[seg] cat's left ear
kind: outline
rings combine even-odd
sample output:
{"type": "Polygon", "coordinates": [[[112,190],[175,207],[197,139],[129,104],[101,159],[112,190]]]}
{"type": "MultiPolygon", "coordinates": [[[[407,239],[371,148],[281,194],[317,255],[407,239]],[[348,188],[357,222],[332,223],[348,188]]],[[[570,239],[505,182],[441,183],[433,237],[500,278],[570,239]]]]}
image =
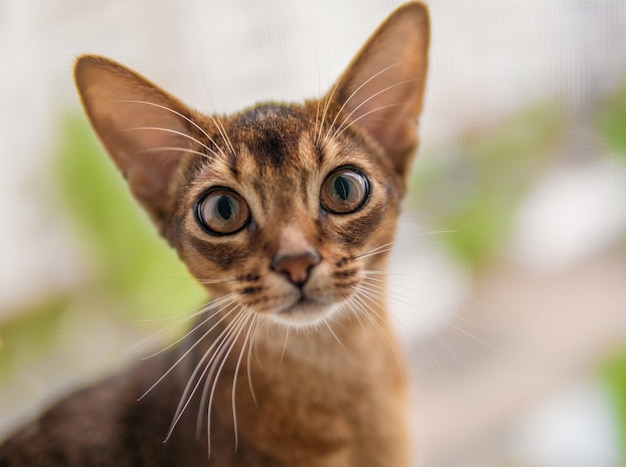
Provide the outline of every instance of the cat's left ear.
{"type": "Polygon", "coordinates": [[[391,160],[396,171],[403,177],[407,177],[414,152],[418,143],[417,122],[423,106],[423,99],[428,62],[429,30],[429,16],[427,6],[418,2],[411,2],[400,7],[392,13],[371,37],[343,74],[329,97],[343,108],[352,121],[358,122],[380,145],[391,160]]]}

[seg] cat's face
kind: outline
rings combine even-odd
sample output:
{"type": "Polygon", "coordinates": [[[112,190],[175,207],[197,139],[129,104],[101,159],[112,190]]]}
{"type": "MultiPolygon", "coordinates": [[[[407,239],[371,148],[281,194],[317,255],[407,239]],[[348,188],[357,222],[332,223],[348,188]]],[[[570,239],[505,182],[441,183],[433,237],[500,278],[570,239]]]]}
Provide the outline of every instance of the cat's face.
{"type": "Polygon", "coordinates": [[[84,56],[76,64],[76,81],[91,122],[127,180],[132,191],[199,281],[226,303],[289,325],[313,325],[355,303],[363,278],[372,271],[379,272],[393,234],[413,154],[418,142],[416,123],[421,109],[427,63],[428,19],[424,6],[413,2],[400,8],[380,27],[326,97],[299,105],[261,105],[230,117],[205,116],[193,110],[131,70],[102,57],[84,56]]]}
{"type": "Polygon", "coordinates": [[[256,313],[290,324],[298,325],[316,323],[348,305],[367,271],[373,269],[380,271],[382,255],[371,254],[374,249],[390,242],[394,231],[402,189],[402,181],[380,149],[352,128],[337,136],[341,128],[316,121],[314,116],[323,112],[323,102],[311,102],[304,106],[263,105],[230,118],[218,120],[228,141],[223,138],[215,124],[209,120],[204,128],[207,133],[194,136],[216,152],[209,158],[188,157],[176,196],[177,204],[167,222],[168,236],[194,275],[218,295],[231,294],[240,305],[256,313]]]}

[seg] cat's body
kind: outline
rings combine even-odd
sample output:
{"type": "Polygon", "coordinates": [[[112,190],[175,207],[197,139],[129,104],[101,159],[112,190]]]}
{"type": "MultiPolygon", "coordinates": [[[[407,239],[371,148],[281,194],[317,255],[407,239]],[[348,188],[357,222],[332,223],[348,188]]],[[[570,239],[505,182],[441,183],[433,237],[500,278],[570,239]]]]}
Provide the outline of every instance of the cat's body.
{"type": "Polygon", "coordinates": [[[85,55],[76,64],[76,81],[91,122],[138,199],[190,270],[211,292],[213,300],[183,342],[119,376],[67,398],[0,446],[0,466],[40,465],[323,466],[404,466],[409,461],[404,374],[385,304],[385,257],[392,241],[413,153],[417,145],[416,121],[420,113],[427,62],[428,18],[424,5],[412,3],[400,8],[384,23],[326,97],[300,105],[263,104],[230,117],[202,116],[138,75],[108,59],[85,55]]]}
{"type": "Polygon", "coordinates": [[[399,466],[407,464],[407,452],[402,375],[387,342],[381,342],[380,331],[358,325],[342,332],[336,326],[336,332],[345,349],[325,333],[288,337],[301,351],[312,345],[318,358],[294,363],[288,351],[282,356],[283,335],[275,335],[280,343],[273,349],[259,348],[251,372],[256,405],[250,392],[245,369],[239,376],[236,387],[237,447],[235,443],[231,396],[232,378],[239,353],[233,350],[218,381],[212,412],[210,463],[207,450],[206,423],[204,419],[200,436],[196,432],[199,398],[194,398],[168,440],[164,445],[176,406],[193,367],[193,358],[179,369],[179,377],[168,378],[138,403],[138,398],[154,380],[167,371],[183,349],[165,354],[105,383],[86,389],[63,401],[2,448],[9,456],[5,459],[0,453],[0,465],[147,466],[190,466],[201,465],[263,467],[268,466],[399,466]],[[339,353],[344,360],[346,352],[350,357],[349,369],[332,363],[339,353]],[[375,349],[381,352],[364,367],[362,357],[375,349]],[[320,337],[323,341],[325,352],[319,352],[320,337]],[[351,338],[348,330],[358,334],[351,338]]]}

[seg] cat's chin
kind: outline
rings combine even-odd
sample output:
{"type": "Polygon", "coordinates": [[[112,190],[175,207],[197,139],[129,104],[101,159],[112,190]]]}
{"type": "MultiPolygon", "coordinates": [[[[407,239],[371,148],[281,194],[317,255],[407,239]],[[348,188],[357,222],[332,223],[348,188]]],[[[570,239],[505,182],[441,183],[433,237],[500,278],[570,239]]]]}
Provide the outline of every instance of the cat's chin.
{"type": "Polygon", "coordinates": [[[271,319],[283,325],[299,327],[313,327],[318,325],[331,316],[338,310],[339,304],[333,304],[321,303],[312,299],[306,298],[303,300],[299,300],[296,304],[289,305],[272,314],[271,319]]]}

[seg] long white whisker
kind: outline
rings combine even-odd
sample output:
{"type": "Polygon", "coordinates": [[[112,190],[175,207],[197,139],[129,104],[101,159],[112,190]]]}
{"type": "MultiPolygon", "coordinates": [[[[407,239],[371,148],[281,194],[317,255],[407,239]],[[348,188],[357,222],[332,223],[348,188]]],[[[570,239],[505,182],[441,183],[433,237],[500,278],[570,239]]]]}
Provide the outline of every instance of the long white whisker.
{"type": "MultiPolygon", "coordinates": [[[[429,357],[434,362],[441,372],[445,374],[446,370],[439,360],[427,345],[423,341],[419,341],[421,346],[429,357]]],[[[436,331],[429,331],[429,334],[434,335],[437,340],[454,358],[459,359],[436,331]]],[[[373,295],[377,293],[373,291],[369,292],[364,290],[363,292],[365,296],[370,296],[372,301],[377,301],[376,297],[373,295]]],[[[389,314],[403,327],[408,330],[405,324],[392,313],[389,314]]],[[[411,347],[409,347],[409,351],[413,357],[416,362],[419,361],[418,355],[415,353],[411,347]]]]}
{"type": "MultiPolygon", "coordinates": [[[[212,120],[226,144],[232,153],[235,154],[236,152],[222,122],[211,113],[209,116],[212,120]]],[[[204,84],[207,95],[211,108],[215,110],[215,107],[212,100],[210,92],[208,88],[206,68],[203,65],[202,69],[204,78],[204,84]]],[[[218,149],[226,160],[226,156],[222,148],[213,141],[212,142],[218,149]]]]}
{"type": "Polygon", "coordinates": [[[399,369],[403,372],[405,371],[404,366],[396,347],[391,341],[388,334],[377,320],[377,318],[380,319],[380,315],[368,302],[368,300],[375,302],[373,299],[368,297],[364,290],[359,289],[358,294],[353,297],[364,307],[358,310],[356,314],[362,314],[365,319],[371,324],[384,339],[391,350],[398,365],[399,369]]]}
{"type": "MultiPolygon", "coordinates": [[[[189,378],[181,396],[167,435],[165,440],[167,441],[187,408],[204,377],[211,362],[215,355],[213,349],[220,343],[223,336],[229,333],[232,327],[233,323],[241,313],[239,313],[235,319],[224,328],[201,357],[189,378]],[[196,378],[207,358],[209,359],[209,363],[204,368],[200,376],[196,378]],[[194,380],[196,384],[192,387],[194,380]]],[[[236,305],[225,317],[236,311],[240,307],[236,305]]],[[[210,331],[213,331],[214,326],[210,331]]]]}
{"type": "MultiPolygon", "coordinates": [[[[226,327],[214,341],[207,353],[211,353],[210,357],[198,379],[194,392],[196,391],[202,381],[204,381],[204,385],[200,402],[198,406],[198,415],[196,429],[196,435],[199,436],[202,426],[202,421],[203,417],[202,412],[206,406],[208,393],[208,388],[211,383],[216,384],[218,380],[213,378],[216,362],[221,361],[224,352],[239,326],[241,322],[246,316],[245,309],[238,304],[239,311],[235,317],[226,327]]],[[[210,437],[208,437],[209,445],[209,453],[210,451],[210,437]]],[[[210,418],[206,423],[210,426],[210,418]]]]}
{"type": "Polygon", "coordinates": [[[122,130],[126,132],[135,131],[161,131],[178,135],[188,139],[202,147],[214,155],[214,156],[219,157],[219,154],[217,153],[211,148],[196,138],[183,132],[176,130],[168,128],[148,126],[143,127],[138,127],[122,130]]]}
{"type": "MultiPolygon", "coordinates": [[[[346,117],[343,121],[338,127],[335,131],[333,137],[337,137],[351,125],[355,122],[359,120],[363,117],[373,112],[374,111],[370,111],[365,113],[354,120],[350,120],[352,116],[356,112],[364,105],[381,94],[399,86],[413,82],[423,80],[423,78],[413,78],[408,80],[404,80],[386,87],[383,89],[371,95],[356,106],[346,117]],[[344,128],[344,125],[349,122],[350,122],[347,127],[344,128]]],[[[378,107],[376,110],[380,110],[387,107],[398,105],[402,105],[404,103],[398,103],[394,104],[390,104],[385,106],[378,107]]]]}
{"type": "Polygon", "coordinates": [[[290,331],[290,327],[287,327],[286,330],[285,334],[285,338],[282,349],[280,359],[281,360],[279,360],[282,364],[286,350],[290,331]]]}
{"type": "MultiPolygon", "coordinates": [[[[368,116],[374,113],[379,112],[388,108],[397,107],[402,105],[405,103],[400,102],[396,103],[388,104],[379,106],[364,113],[359,116],[353,120],[347,120],[350,117],[346,117],[346,119],[342,124],[348,123],[347,125],[339,130],[339,129],[333,134],[333,138],[337,138],[341,136],[344,132],[348,130],[355,124],[359,121],[368,116]]],[[[376,123],[379,124],[379,122],[376,123]]]]}
{"type": "Polygon", "coordinates": [[[319,142],[320,138],[322,135],[323,128],[323,124],[326,118],[327,113],[331,103],[334,95],[340,83],[340,80],[337,80],[333,87],[331,92],[325,103],[323,112],[322,117],[320,120],[319,132],[316,136],[315,142],[319,142]]]}
{"type": "Polygon", "coordinates": [[[458,231],[448,230],[442,230],[440,231],[436,231],[428,232],[421,234],[414,238],[405,239],[397,240],[380,245],[362,254],[355,256],[354,260],[357,259],[366,258],[373,255],[380,254],[390,251],[397,246],[405,246],[414,244],[424,240],[424,238],[432,236],[437,235],[448,233],[455,233],[458,231]]]}
{"type": "MultiPolygon", "coordinates": [[[[362,285],[358,292],[363,296],[362,302],[374,315],[378,316],[378,314],[367,302],[368,300],[376,304],[380,307],[384,307],[383,298],[376,291],[370,291],[362,285]]],[[[390,347],[393,349],[395,357],[402,371],[405,371],[404,367],[395,347],[381,328],[381,331],[385,337],[390,347]]],[[[431,358],[443,372],[443,368],[439,361],[426,345],[422,342],[422,346],[431,358]]],[[[392,318],[398,322],[400,326],[406,327],[406,325],[392,313],[389,313],[392,318]]],[[[408,350],[416,361],[418,361],[417,355],[410,346],[408,350]]]]}
{"type": "Polygon", "coordinates": [[[327,139],[329,135],[330,130],[335,124],[339,116],[349,102],[361,89],[378,76],[394,67],[398,66],[408,61],[404,60],[393,64],[386,67],[376,73],[366,80],[351,93],[346,99],[341,107],[337,113],[328,130],[324,138],[327,139]]]}
{"type": "Polygon", "coordinates": [[[472,302],[478,305],[484,305],[477,298],[459,288],[444,282],[438,278],[423,274],[417,273],[387,271],[364,270],[363,273],[367,275],[370,279],[374,279],[371,275],[397,276],[401,276],[414,277],[431,281],[435,282],[439,285],[441,285],[453,291],[458,293],[472,302]]]}
{"type": "MultiPolygon", "coordinates": [[[[211,113],[210,117],[214,123],[217,127],[220,134],[233,155],[236,154],[234,147],[230,139],[222,122],[213,115],[211,113]]],[[[223,151],[220,148],[220,152],[226,157],[223,151]]]]}
{"type": "MultiPolygon", "coordinates": [[[[362,282],[370,287],[386,292],[390,297],[401,303],[416,307],[423,312],[426,304],[406,295],[401,294],[391,288],[386,288],[371,282],[374,280],[383,283],[386,281],[370,277],[365,277],[362,282]],[[404,302],[400,300],[409,300],[404,302]]],[[[443,316],[451,316],[460,321],[462,321],[477,328],[481,328],[479,324],[472,320],[454,313],[447,313],[443,316]]]]}
{"type": "Polygon", "coordinates": [[[252,320],[248,327],[248,331],[246,333],[236,365],[234,375],[231,395],[232,407],[232,412],[234,425],[235,445],[235,450],[237,450],[238,442],[237,417],[236,410],[236,404],[235,397],[237,380],[240,367],[242,361],[246,346],[250,337],[250,333],[253,327],[256,322],[258,315],[250,314],[248,319],[244,321],[242,329],[247,325],[251,317],[252,320]]]}
{"type": "Polygon", "coordinates": [[[338,343],[344,350],[346,349],[344,345],[335,333],[326,318],[325,317],[322,321],[332,335],[338,343]]]}
{"type": "MultiPolygon", "coordinates": [[[[472,334],[468,331],[455,324],[448,319],[442,317],[442,322],[456,330],[488,348],[493,351],[498,352],[498,349],[483,340],[472,334]]],[[[391,298],[400,303],[411,306],[415,307],[417,304],[406,300],[406,297],[397,296],[397,294],[390,294],[390,298],[391,298]]],[[[362,288],[372,287],[374,284],[362,284],[362,288]]],[[[424,311],[420,307],[418,304],[417,309],[424,311]]],[[[375,286],[379,288],[379,286],[375,286]]]]}
{"type": "Polygon", "coordinates": [[[367,276],[363,278],[363,283],[368,285],[371,289],[375,289],[389,295],[396,295],[401,298],[405,298],[411,300],[416,306],[422,307],[426,305],[426,304],[408,296],[404,296],[393,290],[389,287],[379,284],[384,284],[388,283],[384,280],[375,278],[367,277],[367,276]]]}
{"type": "Polygon", "coordinates": [[[193,333],[230,305],[236,300],[231,297],[232,293],[204,306],[198,311],[177,320],[172,324],[168,326],[164,330],[159,333],[157,337],[161,337],[169,332],[173,329],[192,319],[197,316],[210,312],[209,316],[181,337],[160,350],[142,358],[143,361],[154,357],[173,347],[193,333]],[[217,308],[221,306],[218,310],[217,308]]]}
{"type": "Polygon", "coordinates": [[[161,147],[157,147],[146,149],[141,149],[134,152],[141,153],[150,153],[156,151],[161,151],[165,152],[169,151],[178,152],[183,152],[191,154],[200,156],[204,158],[210,159],[210,157],[205,153],[198,151],[186,148],[171,146],[165,146],[161,147]]]}
{"type": "Polygon", "coordinates": [[[211,140],[210,135],[201,127],[194,121],[190,118],[166,106],[151,102],[147,101],[137,100],[118,100],[114,102],[131,103],[135,103],[148,105],[160,108],[167,111],[172,113],[182,118],[186,121],[192,125],[202,133],[206,137],[211,140]]]}
{"type": "Polygon", "coordinates": [[[166,372],[138,399],[140,401],[160,383],[179,363],[191,353],[196,346],[205,338],[210,334],[214,328],[230,314],[234,311],[232,310],[226,314],[219,320],[193,344],[190,348],[186,350],[166,372]]]}
{"type": "Polygon", "coordinates": [[[247,357],[247,372],[248,384],[251,396],[256,407],[258,408],[258,404],[255,393],[253,387],[252,381],[251,364],[251,355],[253,351],[253,347],[255,340],[256,336],[257,324],[258,316],[256,316],[250,328],[251,337],[249,343],[247,357]]]}
{"type": "Polygon", "coordinates": [[[357,289],[354,294],[349,297],[348,298],[344,306],[354,312],[349,316],[354,316],[359,323],[362,329],[366,326],[361,317],[362,311],[358,307],[356,302],[358,294],[359,294],[359,290],[357,289]]]}
{"type": "MultiPolygon", "coordinates": [[[[246,314],[244,309],[244,320],[238,325],[238,329],[231,340],[228,349],[221,359],[221,363],[215,374],[215,379],[210,392],[207,415],[207,437],[209,441],[209,456],[210,454],[210,421],[212,408],[212,404],[216,387],[217,387],[217,382],[227,360],[229,355],[246,324],[252,316],[251,314],[246,314]]],[[[237,450],[238,436],[237,423],[236,419],[234,419],[235,450],[237,450]]],[[[233,404],[233,414],[235,411],[233,404]]],[[[234,398],[232,403],[234,404],[234,398]]]]}
{"type": "MultiPolygon", "coordinates": [[[[157,107],[170,112],[182,118],[188,122],[201,132],[207,139],[213,143],[221,154],[225,157],[224,153],[220,147],[206,131],[193,120],[178,112],[166,106],[146,101],[136,100],[121,100],[116,102],[136,103],[150,105],[157,107]]],[[[215,152],[206,146],[202,145],[204,147],[215,155],[218,156],[215,152]]],[[[215,120],[215,119],[211,114],[211,117],[218,127],[219,131],[219,126],[215,120]]],[[[208,157],[206,154],[198,153],[203,155],[208,157]]]]}

